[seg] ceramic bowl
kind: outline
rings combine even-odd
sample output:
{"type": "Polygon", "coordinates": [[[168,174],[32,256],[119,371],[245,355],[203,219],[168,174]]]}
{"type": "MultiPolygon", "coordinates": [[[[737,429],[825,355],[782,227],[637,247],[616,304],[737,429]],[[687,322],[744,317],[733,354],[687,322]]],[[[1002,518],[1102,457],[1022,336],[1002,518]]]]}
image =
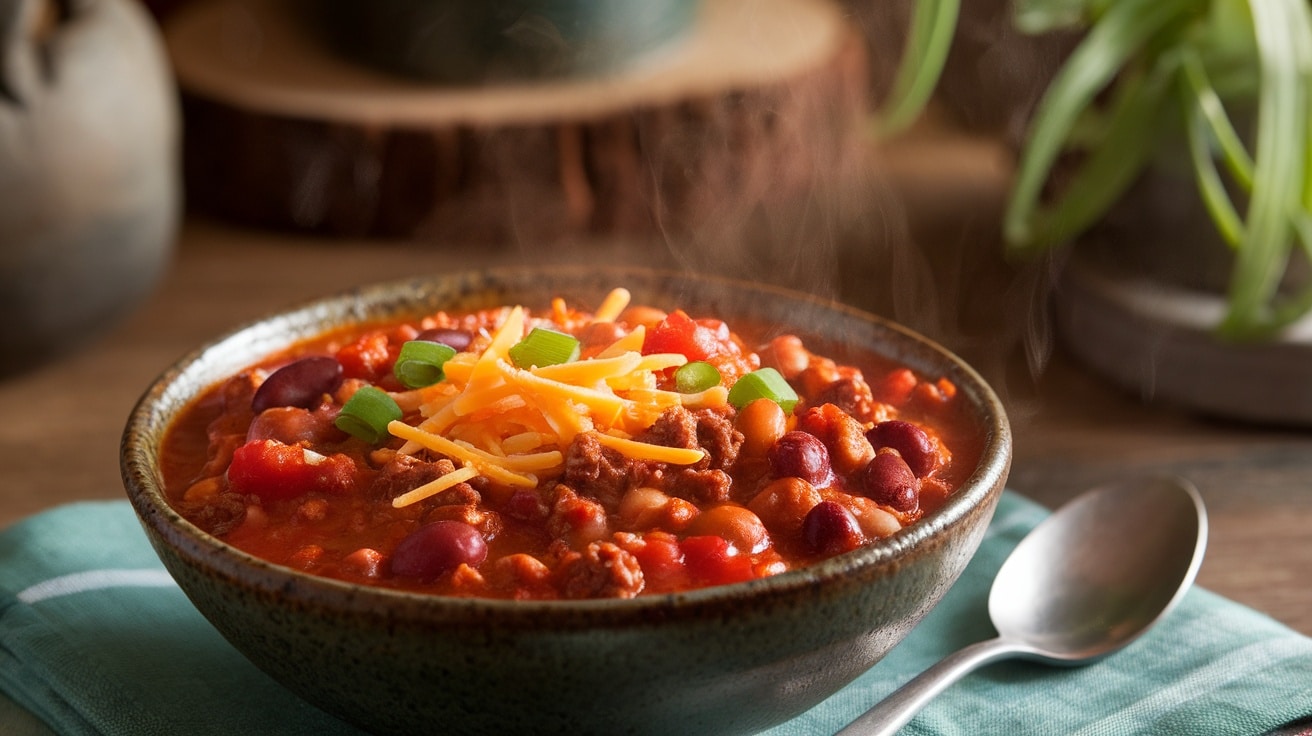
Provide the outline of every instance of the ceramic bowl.
{"type": "Polygon", "coordinates": [[[565,269],[484,271],[385,284],[318,301],[250,324],[186,356],[152,384],[132,413],[123,439],[122,471],[127,493],[159,557],[200,611],[249,659],[304,698],[355,724],[378,733],[452,732],[685,733],[747,733],[783,722],[818,704],[877,662],[931,610],[962,572],[985,532],[1009,469],[1012,444],[1007,420],[997,397],[971,367],[926,339],[868,314],[776,288],[647,270],[565,269]],[[513,303],[542,308],[557,294],[574,303],[595,304],[615,285],[630,289],[635,302],[775,324],[838,357],[869,350],[955,382],[985,440],[979,466],[945,506],[890,537],[801,570],[738,584],[636,599],[532,602],[448,598],[344,584],[260,561],[199,530],[179,516],[164,499],[158,461],[162,436],[189,401],[206,388],[274,351],[329,328],[369,318],[513,303]]]}

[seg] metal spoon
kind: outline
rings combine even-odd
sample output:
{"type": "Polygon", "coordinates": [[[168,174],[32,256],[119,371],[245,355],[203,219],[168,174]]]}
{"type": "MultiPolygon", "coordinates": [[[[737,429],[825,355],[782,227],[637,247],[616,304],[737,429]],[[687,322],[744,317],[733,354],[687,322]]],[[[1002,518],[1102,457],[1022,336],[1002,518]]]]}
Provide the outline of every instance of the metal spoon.
{"type": "Polygon", "coordinates": [[[1054,512],[1025,537],[1000,568],[989,595],[989,613],[999,637],[962,648],[914,678],[841,731],[840,736],[860,734],[893,735],[936,695],[976,668],[1006,658],[1025,658],[1048,664],[1068,666],[1087,664],[1117,651],[1145,632],[1172,609],[1190,586],[1202,562],[1207,536],[1206,510],[1195,487],[1177,478],[1152,478],[1105,486],[1086,492],[1054,512]]]}

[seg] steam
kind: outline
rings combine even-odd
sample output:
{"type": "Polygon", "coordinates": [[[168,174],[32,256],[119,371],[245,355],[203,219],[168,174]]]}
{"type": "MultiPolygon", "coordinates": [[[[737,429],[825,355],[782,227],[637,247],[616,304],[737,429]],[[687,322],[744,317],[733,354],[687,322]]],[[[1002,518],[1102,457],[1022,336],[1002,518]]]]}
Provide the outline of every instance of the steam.
{"type": "MultiPolygon", "coordinates": [[[[405,237],[440,253],[457,253],[462,266],[547,263],[624,264],[657,266],[769,283],[847,303],[904,324],[959,353],[1003,393],[1019,361],[1031,378],[1044,370],[1053,341],[1045,307],[1051,263],[1007,264],[1000,240],[1000,220],[1008,173],[1007,155],[973,139],[939,142],[916,131],[879,146],[869,132],[870,101],[880,99],[906,31],[907,3],[849,2],[847,11],[867,42],[843,41],[822,70],[801,63],[803,79],[788,77],[752,89],[711,91],[673,100],[654,93],[652,102],[619,111],[607,105],[557,119],[454,123],[434,127],[307,127],[280,139],[295,171],[292,182],[255,180],[254,184],[282,194],[293,225],[310,230],[405,237]]],[[[244,65],[279,42],[310,49],[309,30],[262,24],[259,18],[236,15],[224,20],[221,45],[228,63],[244,65]]],[[[740,44],[759,17],[736,19],[730,45],[740,44]]],[[[363,85],[360,68],[342,63],[329,68],[363,85]]],[[[246,191],[219,183],[216,197],[239,198],[246,191]]],[[[599,82],[590,100],[617,91],[599,82]]],[[[533,91],[509,86],[502,101],[533,91]]],[[[213,188],[223,177],[200,177],[213,188]]],[[[589,100],[570,98],[585,109],[589,100]]]]}

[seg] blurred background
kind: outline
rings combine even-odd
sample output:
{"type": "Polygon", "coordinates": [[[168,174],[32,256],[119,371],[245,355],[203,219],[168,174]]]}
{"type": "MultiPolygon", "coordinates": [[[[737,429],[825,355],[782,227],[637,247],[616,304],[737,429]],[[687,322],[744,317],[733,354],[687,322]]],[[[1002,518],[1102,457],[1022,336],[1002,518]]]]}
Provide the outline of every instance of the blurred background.
{"type": "MultiPolygon", "coordinates": [[[[440,0],[310,3],[293,0],[20,1],[9,68],[29,54],[62,70],[80,63],[101,107],[61,84],[41,87],[5,111],[6,156],[34,160],[33,171],[2,180],[14,211],[20,194],[58,214],[33,223],[29,206],[0,220],[9,231],[4,275],[8,284],[43,282],[4,306],[31,316],[5,336],[5,368],[15,371],[91,341],[142,299],[162,274],[180,232],[239,229],[255,239],[323,243],[325,259],[341,244],[417,250],[444,263],[597,259],[643,262],[765,280],[847,301],[937,335],[964,350],[987,345],[990,353],[1019,346],[1035,293],[1002,258],[995,222],[1011,162],[996,136],[1008,123],[996,99],[934,105],[920,126],[888,140],[874,134],[872,112],[889,94],[913,12],[912,2],[841,4],[824,0],[664,0],[660,2],[529,0],[482,4],[440,0]],[[85,223],[55,251],[48,223],[70,220],[75,208],[85,223]],[[30,158],[22,140],[49,140],[49,152],[30,158]],[[107,224],[105,212],[132,208],[133,222],[107,224]],[[46,101],[58,93],[83,102],[59,110],[46,101]],[[78,131],[51,130],[76,118],[78,131]],[[89,182],[98,168],[114,179],[89,182]]],[[[1005,78],[994,85],[1022,101],[1025,81],[1005,78]]],[[[393,256],[387,275],[411,274],[412,266],[393,256]]],[[[290,298],[300,278],[288,273],[290,298]]]]}

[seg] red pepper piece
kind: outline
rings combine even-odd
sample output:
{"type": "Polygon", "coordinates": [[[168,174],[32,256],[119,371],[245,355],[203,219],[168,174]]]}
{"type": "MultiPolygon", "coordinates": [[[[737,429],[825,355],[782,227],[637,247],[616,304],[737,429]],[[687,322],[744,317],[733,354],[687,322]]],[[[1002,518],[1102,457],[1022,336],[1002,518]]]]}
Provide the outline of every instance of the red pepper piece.
{"type": "Polygon", "coordinates": [[[643,573],[647,590],[651,592],[668,592],[687,588],[687,572],[684,565],[683,553],[678,540],[674,536],[660,532],[654,532],[648,534],[636,543],[626,547],[638,561],[643,573]]]}
{"type": "Polygon", "coordinates": [[[354,342],[339,349],[335,357],[342,366],[346,377],[363,379],[375,383],[390,374],[400,349],[399,345],[394,345],[385,332],[372,332],[364,334],[354,342]]]}
{"type": "Polygon", "coordinates": [[[326,456],[309,451],[298,445],[287,445],[275,440],[263,439],[249,442],[236,449],[227,472],[229,487],[236,492],[254,494],[267,501],[295,498],[312,492],[344,493],[354,485],[356,466],[351,458],[342,454],[326,456]]]}
{"type": "Polygon", "coordinates": [[[715,330],[693,320],[680,309],[668,314],[665,319],[647,332],[642,349],[643,354],[668,353],[679,353],[684,355],[691,361],[707,360],[720,354],[723,349],[721,341],[715,330]]]}
{"type": "Polygon", "coordinates": [[[755,577],[751,556],[742,553],[722,537],[710,535],[686,537],[680,545],[689,575],[695,580],[704,585],[718,585],[744,581],[755,577]]]}

